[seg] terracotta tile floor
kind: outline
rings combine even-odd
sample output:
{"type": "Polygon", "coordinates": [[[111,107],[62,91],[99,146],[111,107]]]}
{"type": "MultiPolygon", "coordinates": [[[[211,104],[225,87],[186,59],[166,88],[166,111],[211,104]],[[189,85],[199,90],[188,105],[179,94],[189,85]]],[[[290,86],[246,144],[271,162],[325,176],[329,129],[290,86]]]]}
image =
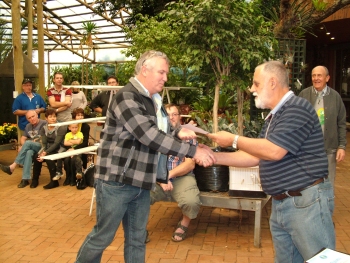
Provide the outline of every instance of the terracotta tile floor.
{"type": "MultiPolygon", "coordinates": [[[[76,254],[84,239],[95,224],[95,214],[88,216],[92,193],[92,188],[78,191],[75,187],[63,186],[50,190],[45,190],[41,187],[49,182],[47,169],[43,168],[39,186],[35,190],[28,187],[22,189],[16,188],[21,179],[22,168],[17,168],[14,174],[9,176],[0,171],[0,263],[21,262],[74,262],[76,254]]],[[[253,244],[254,218],[253,212],[231,210],[206,207],[202,207],[196,220],[191,223],[188,237],[185,241],[178,243],[173,242],[169,239],[181,215],[179,208],[173,203],[160,202],[152,206],[148,227],[151,240],[147,245],[147,253],[146,258],[148,263],[193,263],[226,262],[249,263],[273,262],[273,250],[268,221],[270,209],[270,202],[265,206],[262,217],[261,248],[255,248],[253,244]]],[[[346,161],[338,165],[335,191],[336,197],[336,206],[334,214],[334,222],[336,227],[337,243],[337,250],[350,254],[350,181],[349,177],[350,163],[350,151],[348,146],[346,161]]],[[[114,240],[104,253],[102,262],[123,262],[123,232],[120,227],[114,240]]],[[[9,165],[14,159],[17,153],[13,150],[0,152],[0,163],[9,165]]],[[[347,139],[350,141],[350,132],[347,139]]]]}

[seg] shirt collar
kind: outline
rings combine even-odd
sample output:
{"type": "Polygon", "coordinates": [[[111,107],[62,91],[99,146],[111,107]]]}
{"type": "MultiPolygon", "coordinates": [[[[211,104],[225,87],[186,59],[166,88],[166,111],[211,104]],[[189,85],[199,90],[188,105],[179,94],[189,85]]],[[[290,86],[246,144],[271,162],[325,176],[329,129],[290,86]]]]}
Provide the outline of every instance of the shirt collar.
{"type": "Polygon", "coordinates": [[[149,91],[145,88],[143,84],[138,80],[136,76],[134,78],[139,84],[143,89],[148,96],[150,96],[150,95],[149,91]]]}
{"type": "Polygon", "coordinates": [[[316,94],[321,93],[322,96],[325,96],[327,93],[329,88],[326,84],[325,88],[323,88],[323,90],[321,92],[317,91],[313,86],[313,89],[315,93],[316,94]]]}
{"type": "Polygon", "coordinates": [[[265,119],[266,120],[270,118],[272,114],[273,115],[276,114],[278,111],[285,103],[287,101],[294,95],[293,91],[288,91],[282,98],[278,103],[270,112],[265,119]]]}

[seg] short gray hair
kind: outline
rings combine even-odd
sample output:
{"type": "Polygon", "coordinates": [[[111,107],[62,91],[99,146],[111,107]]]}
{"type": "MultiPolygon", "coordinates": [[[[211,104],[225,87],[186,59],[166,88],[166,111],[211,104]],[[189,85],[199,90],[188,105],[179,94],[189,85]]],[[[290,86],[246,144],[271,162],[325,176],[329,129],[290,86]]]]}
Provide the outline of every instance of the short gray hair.
{"type": "Polygon", "coordinates": [[[138,60],[135,67],[135,75],[138,75],[140,72],[143,65],[147,65],[153,67],[153,65],[148,63],[148,60],[151,60],[149,59],[157,57],[165,59],[168,64],[170,64],[169,60],[165,53],[158,51],[153,50],[149,50],[142,54],[138,60]]]}
{"type": "Polygon", "coordinates": [[[271,76],[275,76],[283,88],[284,87],[289,87],[289,78],[287,70],[284,64],[279,61],[268,61],[262,64],[257,67],[262,67],[262,71],[265,73],[269,74],[271,76]]]}

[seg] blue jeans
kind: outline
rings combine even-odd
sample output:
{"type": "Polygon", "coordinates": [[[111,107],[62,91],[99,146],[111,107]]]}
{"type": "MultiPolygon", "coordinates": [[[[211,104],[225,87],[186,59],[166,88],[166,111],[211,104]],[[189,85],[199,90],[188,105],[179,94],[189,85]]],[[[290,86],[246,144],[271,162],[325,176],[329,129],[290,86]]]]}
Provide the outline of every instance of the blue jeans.
{"type": "Polygon", "coordinates": [[[146,227],[148,219],[150,207],[150,191],[118,182],[95,179],[96,197],[96,214],[97,220],[96,224],[92,230],[87,236],[78,253],[76,263],[95,263],[101,261],[103,251],[113,240],[121,221],[123,224],[125,241],[124,246],[124,261],[127,263],[141,263],[145,262],[145,249],[146,227]]]}
{"type": "Polygon", "coordinates": [[[272,199],[272,210],[270,218],[270,228],[273,240],[275,252],[275,263],[302,263],[316,254],[323,248],[335,249],[335,233],[332,218],[334,207],[334,193],[332,185],[328,178],[324,182],[309,188],[301,192],[302,196],[291,197],[279,201],[272,199]]]}
{"type": "Polygon", "coordinates": [[[22,178],[23,179],[29,180],[31,176],[31,169],[33,160],[32,159],[34,154],[39,152],[41,148],[41,144],[38,142],[29,141],[25,141],[25,142],[22,147],[15,160],[15,163],[18,164],[23,165],[23,169],[22,178]]]}
{"type": "Polygon", "coordinates": [[[336,157],[336,152],[329,154],[327,154],[328,162],[328,177],[330,178],[330,182],[332,183],[334,189],[336,173],[336,164],[337,166],[336,157]]]}

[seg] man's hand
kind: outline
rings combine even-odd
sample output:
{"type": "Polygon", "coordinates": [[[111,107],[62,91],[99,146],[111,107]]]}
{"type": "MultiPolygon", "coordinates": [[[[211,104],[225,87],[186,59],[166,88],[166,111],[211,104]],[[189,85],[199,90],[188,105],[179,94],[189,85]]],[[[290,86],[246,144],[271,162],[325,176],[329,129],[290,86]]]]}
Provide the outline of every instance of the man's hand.
{"type": "Polygon", "coordinates": [[[336,161],[339,162],[343,161],[345,158],[345,150],[343,149],[338,149],[336,155],[336,161]]]}
{"type": "Polygon", "coordinates": [[[163,191],[172,191],[173,189],[173,185],[171,181],[167,181],[169,182],[166,184],[161,183],[160,186],[162,187],[163,191]]]}
{"type": "Polygon", "coordinates": [[[195,139],[197,137],[194,131],[191,130],[186,128],[180,128],[182,129],[178,132],[177,137],[181,139],[182,140],[188,140],[195,139]]]}
{"type": "Polygon", "coordinates": [[[212,151],[208,146],[201,144],[199,144],[196,150],[196,152],[193,158],[197,164],[202,166],[207,167],[212,165],[217,162],[212,151]]]}
{"type": "Polygon", "coordinates": [[[218,144],[219,146],[223,147],[227,147],[232,146],[232,145],[234,138],[235,134],[230,133],[226,131],[220,131],[216,133],[212,133],[205,135],[208,137],[214,142],[218,144]]]}

